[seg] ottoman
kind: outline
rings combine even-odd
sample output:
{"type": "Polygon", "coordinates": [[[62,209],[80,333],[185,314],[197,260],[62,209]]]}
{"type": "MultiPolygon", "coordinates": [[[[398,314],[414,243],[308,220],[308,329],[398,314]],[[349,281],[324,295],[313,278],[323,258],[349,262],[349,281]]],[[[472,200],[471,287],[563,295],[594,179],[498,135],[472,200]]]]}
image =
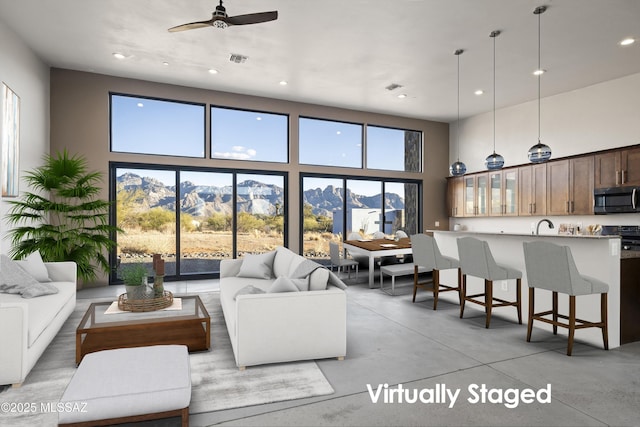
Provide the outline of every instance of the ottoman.
{"type": "Polygon", "coordinates": [[[180,416],[183,426],[188,426],[189,410],[191,395],[190,362],[187,347],[182,345],[160,345],[155,346],[128,348],[100,351],[86,355],[78,367],[58,404],[59,412],[59,425],[70,426],[99,426],[180,416]]]}

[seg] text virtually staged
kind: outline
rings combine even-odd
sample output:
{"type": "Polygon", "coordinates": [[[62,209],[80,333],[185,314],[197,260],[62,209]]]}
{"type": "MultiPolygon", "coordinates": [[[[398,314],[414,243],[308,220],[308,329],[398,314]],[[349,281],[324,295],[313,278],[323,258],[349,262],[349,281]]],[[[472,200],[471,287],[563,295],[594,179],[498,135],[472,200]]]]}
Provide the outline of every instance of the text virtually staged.
{"type": "MultiPolygon", "coordinates": [[[[465,398],[461,394],[462,389],[449,387],[445,384],[436,384],[434,388],[427,388],[419,389],[406,387],[401,384],[394,386],[387,384],[381,384],[375,385],[367,384],[367,389],[372,403],[383,403],[387,404],[400,403],[441,404],[446,404],[449,408],[453,408],[460,397],[465,398]]],[[[468,384],[466,401],[472,404],[501,404],[510,409],[518,407],[521,403],[526,404],[538,403],[542,404],[551,403],[551,384],[547,384],[546,387],[536,390],[529,388],[518,389],[514,388],[492,388],[485,384],[468,384]]]]}

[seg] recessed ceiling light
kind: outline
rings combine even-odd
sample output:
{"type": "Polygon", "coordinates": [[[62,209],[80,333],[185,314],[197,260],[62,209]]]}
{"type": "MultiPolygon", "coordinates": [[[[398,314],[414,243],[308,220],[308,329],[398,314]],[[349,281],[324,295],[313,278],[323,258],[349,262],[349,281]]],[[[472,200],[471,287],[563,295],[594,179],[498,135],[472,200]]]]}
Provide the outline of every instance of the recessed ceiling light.
{"type": "Polygon", "coordinates": [[[257,117],[256,118],[257,121],[261,121],[263,119],[259,116],[257,117]]]}
{"type": "Polygon", "coordinates": [[[285,86],[289,83],[288,82],[284,80],[283,80],[279,82],[280,85],[285,86]]]}
{"type": "Polygon", "coordinates": [[[533,75],[538,76],[543,74],[547,71],[543,69],[538,69],[533,72],[533,75]]]}
{"type": "Polygon", "coordinates": [[[403,99],[407,97],[407,94],[399,94],[397,97],[401,99],[403,99]]]}
{"type": "Polygon", "coordinates": [[[137,103],[137,107],[141,107],[140,108],[144,107],[144,104],[140,102],[141,103],[137,103]]]}
{"type": "Polygon", "coordinates": [[[165,66],[169,66],[169,63],[165,61],[166,62],[161,63],[165,66]]]}
{"type": "Polygon", "coordinates": [[[217,74],[218,72],[218,70],[214,69],[210,69],[207,71],[211,74],[217,74]]]}
{"type": "Polygon", "coordinates": [[[127,57],[123,54],[119,52],[114,52],[112,55],[117,59],[121,60],[126,58],[127,57]]]}
{"type": "Polygon", "coordinates": [[[619,44],[622,46],[627,46],[632,44],[636,41],[635,40],[634,38],[624,38],[619,44]]]}
{"type": "Polygon", "coordinates": [[[479,96],[480,95],[484,94],[484,91],[479,89],[480,90],[476,90],[474,93],[474,94],[479,96]]]}

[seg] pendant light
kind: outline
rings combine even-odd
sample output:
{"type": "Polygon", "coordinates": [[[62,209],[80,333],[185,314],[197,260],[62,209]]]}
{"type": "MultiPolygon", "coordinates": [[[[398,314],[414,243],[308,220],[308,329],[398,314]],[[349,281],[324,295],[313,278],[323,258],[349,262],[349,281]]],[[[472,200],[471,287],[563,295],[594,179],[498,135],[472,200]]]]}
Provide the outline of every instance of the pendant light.
{"type": "Polygon", "coordinates": [[[540,83],[541,76],[544,72],[541,67],[540,60],[541,43],[540,41],[541,37],[540,22],[540,15],[546,11],[546,6],[540,6],[535,9],[533,13],[538,16],[538,68],[536,71],[538,82],[538,142],[528,150],[528,158],[533,163],[542,163],[548,161],[551,157],[552,152],[550,147],[548,145],[541,143],[540,132],[540,100],[541,98],[540,83]]]}
{"type": "Polygon", "coordinates": [[[487,169],[492,170],[497,170],[501,169],[504,165],[504,159],[501,155],[496,153],[495,148],[495,97],[496,99],[495,92],[496,85],[495,82],[496,67],[495,54],[495,42],[496,38],[501,32],[497,30],[491,32],[490,37],[493,38],[493,153],[485,159],[485,165],[487,169]]]}
{"type": "Polygon", "coordinates": [[[459,132],[460,110],[460,55],[465,51],[461,49],[457,49],[454,53],[457,57],[457,110],[456,133],[456,141],[457,161],[451,164],[449,169],[451,176],[461,176],[465,174],[467,169],[465,164],[459,160],[459,132]]]}

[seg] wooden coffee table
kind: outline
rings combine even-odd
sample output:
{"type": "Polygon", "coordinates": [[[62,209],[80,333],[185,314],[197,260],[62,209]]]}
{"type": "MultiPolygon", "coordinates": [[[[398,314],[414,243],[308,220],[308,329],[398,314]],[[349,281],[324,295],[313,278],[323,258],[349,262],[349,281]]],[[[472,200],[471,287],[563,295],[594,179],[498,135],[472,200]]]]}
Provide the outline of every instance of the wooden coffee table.
{"type": "Polygon", "coordinates": [[[160,310],[148,312],[130,312],[110,314],[104,314],[112,302],[104,302],[92,303],[83,317],[76,331],[76,364],[80,363],[84,355],[97,351],[121,348],[171,344],[179,344],[188,346],[188,352],[208,350],[210,346],[210,317],[199,296],[181,296],[182,304],[182,310],[160,310]]]}

